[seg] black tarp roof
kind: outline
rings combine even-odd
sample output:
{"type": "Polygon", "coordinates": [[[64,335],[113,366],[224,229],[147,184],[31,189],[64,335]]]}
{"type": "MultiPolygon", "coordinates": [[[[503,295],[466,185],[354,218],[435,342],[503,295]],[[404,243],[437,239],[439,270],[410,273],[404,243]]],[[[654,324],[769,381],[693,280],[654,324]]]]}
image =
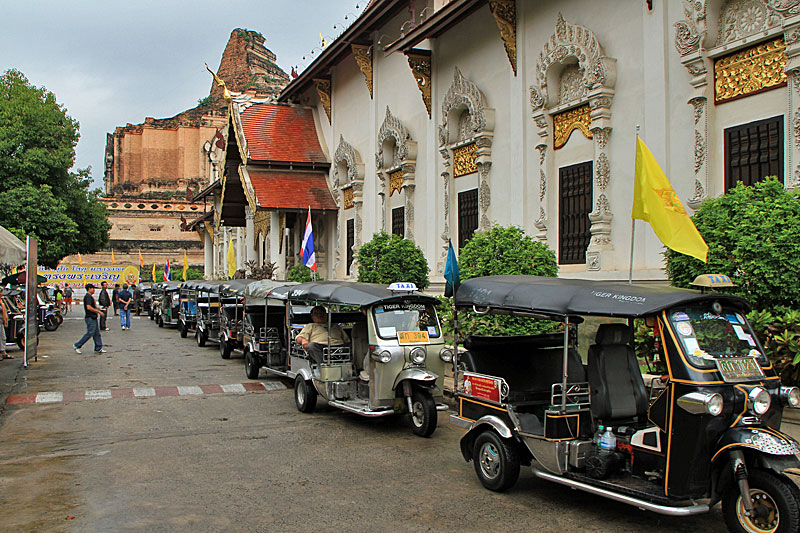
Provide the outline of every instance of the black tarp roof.
{"type": "Polygon", "coordinates": [[[386,285],[344,281],[320,281],[318,282],[309,282],[287,287],[278,288],[273,291],[277,298],[280,293],[287,294],[288,299],[293,302],[306,303],[326,303],[359,306],[369,305],[388,300],[401,301],[405,299],[411,299],[434,304],[438,302],[435,297],[419,292],[391,292],[386,285]]]}
{"type": "MultiPolygon", "coordinates": [[[[260,298],[262,299],[273,296],[269,293],[277,288],[285,286],[289,287],[297,285],[297,282],[281,280],[260,280],[252,283],[247,286],[244,293],[247,298],[260,298]]],[[[277,297],[280,299],[284,299],[279,296],[277,297]]]]}
{"type": "Polygon", "coordinates": [[[223,292],[229,294],[243,295],[245,290],[247,286],[256,281],[252,279],[234,279],[225,281],[220,284],[220,292],[223,292]]]}
{"type": "Polygon", "coordinates": [[[578,316],[585,315],[635,317],[649,315],[674,306],[700,301],[716,300],[721,302],[729,302],[748,309],[749,305],[744,298],[722,293],[702,293],[698,291],[670,287],[631,285],[626,283],[517,275],[477,277],[462,282],[455,296],[455,305],[460,308],[470,307],[499,309],[536,313],[555,316],[578,316]]]}

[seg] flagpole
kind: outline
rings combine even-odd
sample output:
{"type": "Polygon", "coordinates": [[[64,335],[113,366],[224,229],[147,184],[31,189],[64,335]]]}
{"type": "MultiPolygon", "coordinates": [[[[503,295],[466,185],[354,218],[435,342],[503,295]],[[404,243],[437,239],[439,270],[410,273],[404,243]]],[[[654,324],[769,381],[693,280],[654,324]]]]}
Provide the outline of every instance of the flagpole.
{"type": "MultiPolygon", "coordinates": [[[[635,220],[632,215],[631,224],[631,239],[630,252],[629,275],[629,284],[632,284],[632,278],[634,255],[634,247],[635,225],[635,220]]],[[[636,136],[635,140],[638,144],[638,139],[640,130],[640,126],[638,123],[636,126],[636,136]]],[[[635,172],[634,173],[634,179],[636,179],[635,172]]]]}

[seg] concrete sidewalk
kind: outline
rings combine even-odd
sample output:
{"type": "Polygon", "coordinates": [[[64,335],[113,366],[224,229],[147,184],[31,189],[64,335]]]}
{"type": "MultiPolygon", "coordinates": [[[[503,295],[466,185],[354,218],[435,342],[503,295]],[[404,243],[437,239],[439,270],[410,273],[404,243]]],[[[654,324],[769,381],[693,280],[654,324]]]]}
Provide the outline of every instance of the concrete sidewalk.
{"type": "Polygon", "coordinates": [[[15,344],[8,344],[6,347],[6,352],[15,359],[0,360],[0,414],[5,407],[7,397],[14,392],[20,381],[24,379],[26,370],[23,366],[24,354],[22,350],[15,344]]]}

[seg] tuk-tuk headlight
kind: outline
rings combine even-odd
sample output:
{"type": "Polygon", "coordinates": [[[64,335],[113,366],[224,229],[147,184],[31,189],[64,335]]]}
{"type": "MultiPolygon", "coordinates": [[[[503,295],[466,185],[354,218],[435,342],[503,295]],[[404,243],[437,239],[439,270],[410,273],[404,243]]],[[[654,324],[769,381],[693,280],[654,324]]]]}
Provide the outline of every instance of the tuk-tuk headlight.
{"type": "Polygon", "coordinates": [[[448,348],[444,348],[440,351],[439,356],[440,358],[443,362],[448,363],[452,362],[453,358],[453,351],[448,348]]]}
{"type": "Polygon", "coordinates": [[[783,403],[785,405],[792,408],[796,408],[800,407],[800,389],[797,387],[780,387],[780,396],[783,403]]]}
{"type": "Polygon", "coordinates": [[[709,414],[713,416],[719,416],[722,412],[724,404],[723,398],[720,394],[710,393],[695,392],[686,394],[678,398],[677,402],[679,406],[689,413],[696,414],[709,414]]]}
{"type": "Polygon", "coordinates": [[[387,350],[377,353],[372,353],[372,359],[382,363],[388,363],[391,361],[392,357],[391,353],[387,350]]]}
{"type": "Polygon", "coordinates": [[[748,403],[751,410],[757,415],[761,415],[765,413],[769,410],[771,403],[771,398],[768,392],[764,389],[760,387],[756,387],[752,389],[748,395],[748,403]]]}
{"type": "Polygon", "coordinates": [[[417,364],[422,364],[425,362],[427,354],[424,348],[418,346],[412,349],[409,354],[409,358],[412,363],[417,364]]]}

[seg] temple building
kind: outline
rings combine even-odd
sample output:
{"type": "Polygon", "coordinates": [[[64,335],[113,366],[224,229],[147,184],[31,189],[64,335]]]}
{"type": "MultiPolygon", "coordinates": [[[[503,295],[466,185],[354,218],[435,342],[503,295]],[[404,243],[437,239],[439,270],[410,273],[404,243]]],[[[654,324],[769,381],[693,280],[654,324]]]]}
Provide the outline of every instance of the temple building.
{"type": "MultiPolygon", "coordinates": [[[[791,188],[800,183],[800,0],[715,0],[590,2],[586,0],[544,0],[536,3],[517,0],[372,0],[352,25],[335,38],[280,94],[277,102],[312,109],[318,142],[329,164],[327,184],[337,210],[319,209],[313,222],[320,274],[326,278],[355,278],[359,269],[354,254],[378,229],[401,234],[423,248],[434,283],[441,282],[449,239],[461,247],[476,233],[496,224],[517,225],[555,251],[561,276],[627,280],[632,238],[631,213],[637,131],[663,168],[688,214],[740,182],[750,184],[773,174],[791,188]]],[[[247,224],[248,211],[270,211],[268,227],[242,234],[252,255],[287,268],[297,260],[274,246],[287,236],[278,208],[247,197],[247,178],[242,169],[259,159],[243,149],[241,136],[235,142],[239,156],[234,155],[229,131],[223,180],[240,180],[243,196],[229,201],[222,195],[220,224],[247,224]],[[268,246],[257,243],[266,230],[268,246]]],[[[632,275],[636,281],[663,282],[663,247],[647,223],[636,222],[632,275]]],[[[263,143],[287,143],[285,132],[262,129],[263,143]]],[[[232,100],[243,120],[244,91],[237,91],[232,100]]],[[[303,233],[294,222],[290,243],[303,233]]]]}
{"type": "MultiPolygon", "coordinates": [[[[114,132],[107,135],[104,203],[109,211],[112,224],[109,244],[105,250],[82,259],[87,262],[104,264],[110,263],[112,249],[117,263],[138,265],[140,251],[145,264],[163,264],[167,259],[182,264],[185,250],[190,266],[202,269],[204,265],[203,237],[188,227],[193,221],[204,214],[204,205],[190,202],[194,195],[217,177],[219,161],[210,158],[213,154],[212,147],[223,142],[228,122],[228,106],[219,87],[213,83],[209,95],[193,108],[166,119],[145,118],[144,123],[117,127],[114,132]]],[[[274,99],[289,80],[289,76],[275,64],[276,56],[264,46],[264,37],[258,32],[234,28],[223,54],[217,73],[230,88],[239,91],[248,90],[262,99],[274,99]]]]}

